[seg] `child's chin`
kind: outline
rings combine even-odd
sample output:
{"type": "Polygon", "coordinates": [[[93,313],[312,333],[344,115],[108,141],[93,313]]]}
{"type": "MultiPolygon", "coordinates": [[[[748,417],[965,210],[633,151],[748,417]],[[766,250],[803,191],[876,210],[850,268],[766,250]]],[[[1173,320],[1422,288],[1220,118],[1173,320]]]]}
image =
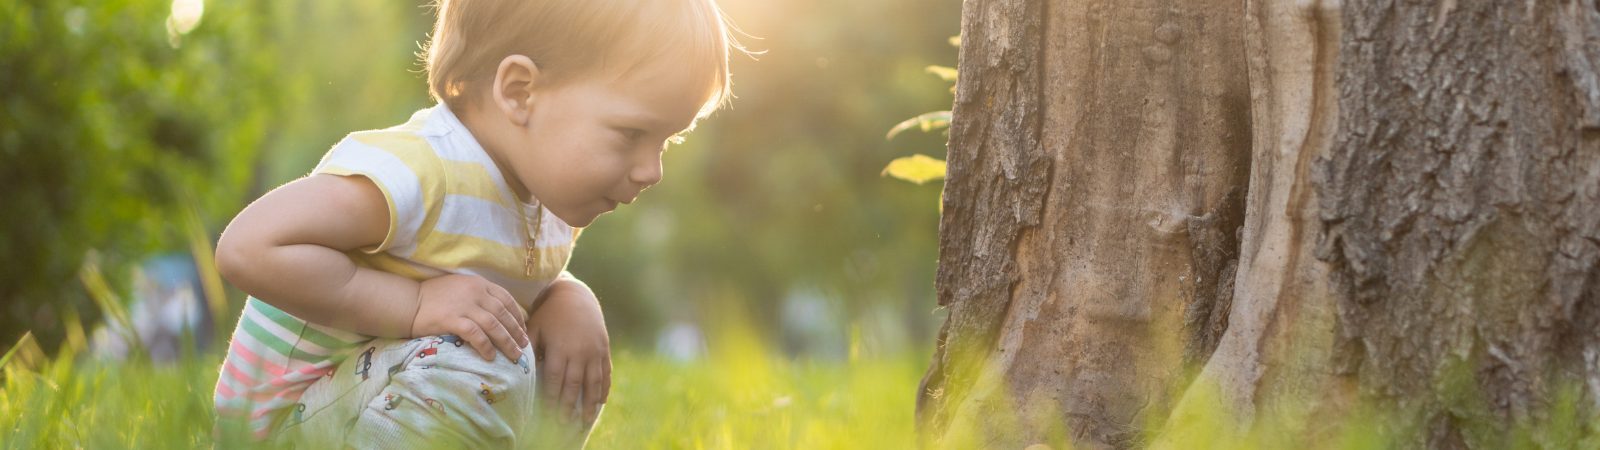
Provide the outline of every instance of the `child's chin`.
{"type": "Polygon", "coordinates": [[[609,211],[592,212],[586,211],[582,211],[572,212],[564,214],[560,212],[551,211],[555,215],[568,225],[572,227],[579,228],[587,227],[599,216],[609,211]]]}

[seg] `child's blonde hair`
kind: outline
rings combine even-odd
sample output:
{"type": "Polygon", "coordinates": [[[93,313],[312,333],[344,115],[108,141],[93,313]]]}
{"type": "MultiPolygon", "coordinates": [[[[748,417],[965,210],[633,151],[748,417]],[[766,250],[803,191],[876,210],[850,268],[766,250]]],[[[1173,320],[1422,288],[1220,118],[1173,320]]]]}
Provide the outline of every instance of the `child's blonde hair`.
{"type": "Polygon", "coordinates": [[[687,59],[686,67],[711,82],[712,95],[700,112],[700,117],[711,113],[731,98],[731,76],[728,66],[729,47],[743,51],[714,0],[439,0],[435,3],[437,18],[431,39],[423,52],[432,97],[458,111],[471,104],[473,95],[483,84],[492,82],[501,59],[514,54],[526,55],[539,66],[543,83],[555,84],[576,76],[600,73],[622,73],[671,51],[687,59]]]}

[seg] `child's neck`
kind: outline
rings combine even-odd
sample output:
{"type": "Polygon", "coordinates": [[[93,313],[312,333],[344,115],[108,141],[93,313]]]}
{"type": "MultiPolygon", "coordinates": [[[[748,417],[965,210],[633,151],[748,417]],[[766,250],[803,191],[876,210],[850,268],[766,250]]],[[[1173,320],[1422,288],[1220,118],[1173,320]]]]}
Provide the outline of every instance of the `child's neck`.
{"type": "Polygon", "coordinates": [[[491,122],[494,118],[494,114],[482,112],[476,104],[472,104],[455,113],[471,136],[484,149],[499,171],[518,202],[526,204],[531,202],[531,194],[512,169],[510,162],[503,156],[508,140],[504,135],[508,130],[501,129],[506,125],[502,122],[491,122]]]}

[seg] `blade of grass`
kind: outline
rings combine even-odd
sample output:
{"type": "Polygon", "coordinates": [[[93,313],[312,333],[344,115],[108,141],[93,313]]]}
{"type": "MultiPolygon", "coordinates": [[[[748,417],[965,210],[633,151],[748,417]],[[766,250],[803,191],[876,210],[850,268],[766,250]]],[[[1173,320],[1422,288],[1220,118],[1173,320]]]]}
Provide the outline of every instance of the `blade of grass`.
{"type": "Polygon", "coordinates": [[[66,331],[65,339],[56,355],[57,359],[70,359],[87,348],[87,340],[80,315],[76,307],[69,303],[64,305],[62,315],[63,327],[66,331]]]}
{"type": "Polygon", "coordinates": [[[136,355],[144,355],[146,352],[128,313],[121,300],[106,281],[99,265],[99,254],[92,249],[85,258],[84,263],[79,272],[79,277],[90,297],[100,309],[104,315],[112,319],[113,323],[110,327],[112,331],[121,335],[126,342],[130,357],[136,355]]]}
{"type": "Polygon", "coordinates": [[[25,334],[2,356],[0,356],[0,369],[4,369],[13,357],[19,353],[19,350],[25,347],[27,343],[34,339],[31,331],[23,333],[25,334]]]}
{"type": "MultiPolygon", "coordinates": [[[[188,206],[185,210],[184,229],[202,286],[204,298],[207,303],[213,324],[230,323],[226,316],[228,312],[234,310],[229,303],[221,276],[215,266],[214,250],[207,231],[196,208],[188,206]]],[[[217,332],[218,337],[226,335],[217,332]]]]}

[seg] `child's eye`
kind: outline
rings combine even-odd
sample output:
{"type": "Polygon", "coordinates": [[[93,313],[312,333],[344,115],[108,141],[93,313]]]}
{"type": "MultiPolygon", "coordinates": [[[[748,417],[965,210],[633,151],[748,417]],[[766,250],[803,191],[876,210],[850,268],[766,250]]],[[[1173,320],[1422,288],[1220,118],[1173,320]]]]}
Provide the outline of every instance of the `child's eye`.
{"type": "Polygon", "coordinates": [[[643,136],[644,132],[643,130],[635,128],[622,128],[617,131],[629,142],[634,142],[638,140],[643,136]]]}

